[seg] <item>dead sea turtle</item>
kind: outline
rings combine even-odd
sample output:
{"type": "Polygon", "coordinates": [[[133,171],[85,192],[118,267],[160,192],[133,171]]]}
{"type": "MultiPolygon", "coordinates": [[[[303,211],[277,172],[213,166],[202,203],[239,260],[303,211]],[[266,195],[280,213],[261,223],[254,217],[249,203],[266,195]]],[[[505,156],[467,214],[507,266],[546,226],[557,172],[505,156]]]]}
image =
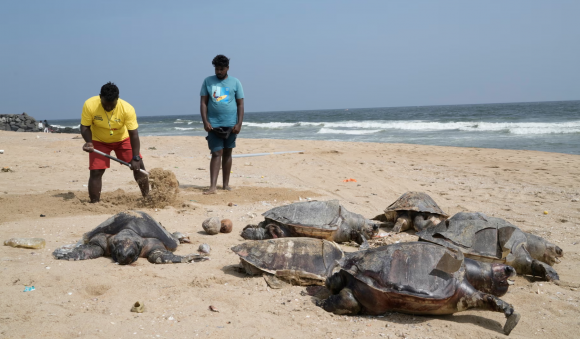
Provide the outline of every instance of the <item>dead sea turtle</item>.
{"type": "MultiPolygon", "coordinates": [[[[358,254],[344,253],[336,243],[320,239],[306,238],[280,238],[261,241],[251,241],[232,247],[232,251],[240,256],[241,264],[247,274],[252,275],[264,274],[265,279],[272,288],[279,288],[282,284],[276,282],[277,278],[295,285],[323,285],[326,279],[338,270],[343,263],[343,259],[358,254]]],[[[470,259],[465,259],[465,271],[466,279],[478,290],[498,296],[504,295],[509,288],[508,280],[515,275],[515,270],[508,265],[483,263],[470,259]]],[[[432,244],[425,242],[416,242],[408,246],[423,248],[428,252],[433,248],[432,244]]]]}
{"type": "Polygon", "coordinates": [[[536,276],[549,281],[559,280],[559,276],[551,265],[560,262],[559,258],[563,256],[563,250],[559,247],[538,236],[522,231],[517,227],[502,218],[489,217],[481,213],[461,212],[436,226],[429,227],[417,234],[421,240],[432,242],[445,246],[453,250],[460,251],[466,256],[481,261],[504,263],[514,267],[519,274],[536,276]]]}
{"type": "Polygon", "coordinates": [[[192,254],[184,256],[175,255],[171,252],[175,251],[181,241],[189,242],[182,234],[177,232],[173,235],[168,232],[156,221],[146,213],[138,211],[127,211],[115,215],[104,222],[91,231],[84,234],[82,244],[74,248],[66,247],[57,249],[52,253],[56,259],[69,260],[81,260],[92,259],[104,256],[110,256],[121,265],[131,264],[140,257],[147,257],[149,262],[158,264],[167,263],[184,263],[208,258],[198,254],[192,254]]]}
{"type": "MultiPolygon", "coordinates": [[[[443,220],[447,219],[449,216],[444,212],[440,208],[430,196],[422,192],[406,192],[393,203],[384,210],[384,221],[395,222],[393,232],[398,233],[414,227],[416,231],[420,231],[430,224],[436,225],[443,220]]],[[[376,218],[383,219],[382,215],[376,218]]]]}
{"type": "Polygon", "coordinates": [[[316,201],[299,202],[274,208],[262,214],[266,219],[258,225],[249,225],[244,228],[241,235],[246,240],[259,240],[286,237],[310,237],[334,241],[338,243],[352,241],[356,241],[363,249],[368,248],[367,240],[378,233],[379,226],[376,222],[366,219],[362,215],[350,212],[340,204],[338,200],[316,201]]]}
{"type": "Polygon", "coordinates": [[[461,254],[450,251],[444,247],[433,244],[429,246],[416,246],[417,242],[393,244],[365,251],[354,252],[344,259],[341,269],[326,280],[326,286],[333,295],[316,303],[325,310],[337,314],[359,314],[380,315],[390,311],[414,314],[450,314],[471,309],[476,309],[502,312],[508,318],[503,330],[508,335],[517,324],[520,318],[511,305],[492,295],[479,291],[470,284],[466,278],[465,265],[461,254]]]}
{"type": "Polygon", "coordinates": [[[240,257],[241,264],[248,275],[258,275],[264,273],[264,277],[271,287],[278,288],[282,285],[276,281],[275,277],[295,285],[324,285],[326,279],[330,276],[341,261],[344,255],[342,250],[336,243],[314,238],[280,238],[261,241],[249,241],[233,247],[232,251],[240,257]]]}

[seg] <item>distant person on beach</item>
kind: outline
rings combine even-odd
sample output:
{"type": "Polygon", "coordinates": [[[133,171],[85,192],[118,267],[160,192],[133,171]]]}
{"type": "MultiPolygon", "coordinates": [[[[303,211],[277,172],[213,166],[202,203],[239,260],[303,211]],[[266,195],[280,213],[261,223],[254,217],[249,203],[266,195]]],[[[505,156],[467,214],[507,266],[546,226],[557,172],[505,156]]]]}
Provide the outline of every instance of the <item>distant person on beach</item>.
{"type": "Polygon", "coordinates": [[[42,121],[39,121],[38,124],[38,129],[41,131],[45,130],[44,129],[44,125],[42,121]]]}
{"type": "Polygon", "coordinates": [[[49,128],[48,128],[49,126],[47,120],[44,120],[44,133],[49,133],[49,128]]]}
{"type": "Polygon", "coordinates": [[[135,110],[130,104],[119,98],[119,88],[113,83],[109,82],[101,87],[100,95],[92,97],[85,102],[83,107],[80,127],[82,136],[85,142],[82,149],[89,153],[89,164],[90,176],[88,184],[88,190],[91,203],[99,202],[102,184],[102,177],[106,169],[110,167],[110,159],[93,152],[95,149],[110,155],[114,149],[117,158],[131,164],[133,175],[141,190],[143,197],[147,196],[149,192],[149,184],[147,175],[138,170],[145,169],[140,152],[140,141],[138,133],[138,125],[135,110]]]}
{"type": "Polygon", "coordinates": [[[223,170],[223,190],[230,190],[229,181],[232,164],[232,151],[236,144],[236,139],[241,130],[244,113],[244,95],[242,86],[239,80],[228,75],[229,65],[229,59],[223,55],[217,55],[212,62],[215,69],[215,75],[207,77],[204,81],[201,88],[200,112],[205,130],[209,133],[206,138],[212,157],[210,163],[210,187],[203,194],[215,194],[217,190],[217,181],[220,169],[220,163],[223,170]]]}

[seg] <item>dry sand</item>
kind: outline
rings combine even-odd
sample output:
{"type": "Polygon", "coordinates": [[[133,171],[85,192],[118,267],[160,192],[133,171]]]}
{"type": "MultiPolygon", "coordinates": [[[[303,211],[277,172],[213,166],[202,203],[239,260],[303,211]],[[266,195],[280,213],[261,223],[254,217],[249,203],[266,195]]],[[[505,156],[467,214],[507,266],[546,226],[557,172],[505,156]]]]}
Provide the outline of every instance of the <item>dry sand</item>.
{"type": "MultiPolygon", "coordinates": [[[[563,282],[580,283],[580,201],[580,156],[555,153],[392,144],[272,140],[239,139],[235,154],[301,150],[305,153],[234,159],[230,184],[235,190],[206,197],[200,193],[209,184],[209,153],[202,137],[141,137],[145,166],[174,171],[181,185],[177,201],[166,208],[142,208],[138,190],[129,169],[114,163],[104,176],[102,203],[87,204],[88,155],[80,150],[83,142],[70,135],[0,132],[0,167],[10,167],[14,172],[0,172],[0,240],[16,237],[44,237],[47,245],[45,249],[33,250],[0,246],[0,338],[372,338],[502,338],[505,319],[500,313],[470,311],[448,316],[416,316],[393,313],[380,317],[354,316],[334,316],[315,306],[299,286],[272,291],[261,277],[249,277],[238,270],[239,260],[228,248],[243,241],[239,234],[246,224],[259,222],[261,213],[273,207],[307,198],[340,200],[350,210],[372,218],[407,190],[426,191],[449,215],[461,211],[478,211],[506,219],[527,231],[545,237],[565,250],[563,262],[555,266],[563,282]],[[176,254],[194,253],[200,243],[210,243],[212,260],[194,264],[154,265],[141,258],[133,265],[119,266],[106,257],[80,262],[56,261],[50,254],[57,246],[76,242],[85,233],[115,213],[130,208],[139,208],[150,214],[171,232],[180,231],[190,236],[192,244],[180,245],[176,254]],[[201,229],[202,220],[212,216],[231,219],[235,225],[233,233],[208,236],[201,229]],[[146,313],[138,314],[129,312],[135,300],[145,303],[146,313]],[[35,285],[36,291],[23,292],[25,286],[35,285]],[[342,182],[347,178],[355,178],[357,182],[342,182]],[[210,304],[220,312],[209,311],[210,304]]],[[[580,329],[579,290],[517,276],[516,283],[502,299],[514,305],[523,317],[510,338],[576,338],[580,329]]],[[[392,237],[389,241],[411,241],[417,238],[411,232],[392,237]]]]}

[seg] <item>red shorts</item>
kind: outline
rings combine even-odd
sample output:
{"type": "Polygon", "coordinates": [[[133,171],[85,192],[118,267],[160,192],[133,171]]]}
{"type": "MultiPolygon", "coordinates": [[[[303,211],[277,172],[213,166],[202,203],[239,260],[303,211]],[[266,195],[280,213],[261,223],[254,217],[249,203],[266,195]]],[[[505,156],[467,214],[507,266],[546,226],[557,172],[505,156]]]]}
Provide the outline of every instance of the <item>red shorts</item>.
{"type": "MultiPolygon", "coordinates": [[[[110,143],[105,143],[94,140],[92,142],[94,146],[94,149],[98,150],[109,155],[114,151],[117,158],[123,161],[130,163],[133,157],[131,144],[130,142],[130,138],[127,138],[120,142],[110,143]]],[[[92,152],[89,155],[89,170],[93,170],[106,169],[110,167],[110,159],[96,153],[92,152]]]]}

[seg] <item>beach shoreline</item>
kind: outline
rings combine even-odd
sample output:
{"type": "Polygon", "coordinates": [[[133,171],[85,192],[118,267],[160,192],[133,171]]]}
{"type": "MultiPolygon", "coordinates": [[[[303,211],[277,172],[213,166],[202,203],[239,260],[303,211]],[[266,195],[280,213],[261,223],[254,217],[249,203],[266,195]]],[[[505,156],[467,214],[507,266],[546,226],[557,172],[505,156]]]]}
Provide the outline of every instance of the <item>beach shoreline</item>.
{"type": "MultiPolygon", "coordinates": [[[[138,208],[139,191],[128,168],[113,163],[102,179],[104,202],[96,205],[87,204],[88,155],[80,149],[84,141],[71,134],[18,133],[0,131],[0,167],[9,167],[12,171],[0,173],[0,241],[15,237],[43,237],[47,244],[45,249],[35,251],[1,246],[0,338],[41,337],[79,338],[134,337],[166,338],[205,337],[344,338],[348,337],[423,338],[504,337],[501,328],[506,320],[501,313],[467,311],[451,316],[414,316],[393,313],[382,317],[352,317],[331,315],[314,305],[308,296],[300,295],[304,288],[296,286],[279,290],[269,289],[262,277],[250,277],[238,271],[238,257],[228,249],[242,242],[239,232],[248,224],[257,224],[262,218],[260,214],[273,207],[309,198],[318,200],[337,199],[350,210],[370,218],[379,214],[405,191],[425,191],[450,215],[462,211],[477,211],[506,219],[526,231],[543,237],[563,248],[565,255],[561,263],[554,266],[563,281],[580,283],[580,156],[560,153],[481,148],[359,142],[265,139],[247,139],[241,134],[233,154],[267,153],[285,151],[305,152],[233,159],[231,179],[232,192],[219,191],[215,196],[203,196],[200,192],[209,185],[209,151],[204,137],[174,136],[141,136],[141,151],[147,169],[160,168],[173,171],[179,180],[181,192],[177,203],[165,208],[139,208],[150,214],[170,231],[187,233],[194,244],[179,246],[177,254],[193,253],[201,242],[210,243],[212,260],[195,264],[153,265],[142,259],[130,266],[117,266],[108,258],[76,262],[55,261],[50,254],[56,247],[75,242],[84,234],[112,215],[127,208],[138,208]],[[202,220],[213,216],[232,219],[234,226],[233,233],[208,236],[201,229],[202,220]],[[137,300],[144,302],[148,310],[141,314],[130,313],[130,307],[137,300]],[[25,285],[37,288],[32,292],[23,292],[25,285]],[[221,312],[208,311],[211,304],[221,312]],[[357,182],[342,182],[351,177],[357,182]]],[[[509,337],[516,338],[543,337],[564,338],[575,337],[578,327],[580,292],[575,288],[567,288],[519,276],[503,298],[522,314],[522,320],[509,337]]],[[[393,241],[412,241],[417,238],[411,232],[393,237],[393,241]]]]}

